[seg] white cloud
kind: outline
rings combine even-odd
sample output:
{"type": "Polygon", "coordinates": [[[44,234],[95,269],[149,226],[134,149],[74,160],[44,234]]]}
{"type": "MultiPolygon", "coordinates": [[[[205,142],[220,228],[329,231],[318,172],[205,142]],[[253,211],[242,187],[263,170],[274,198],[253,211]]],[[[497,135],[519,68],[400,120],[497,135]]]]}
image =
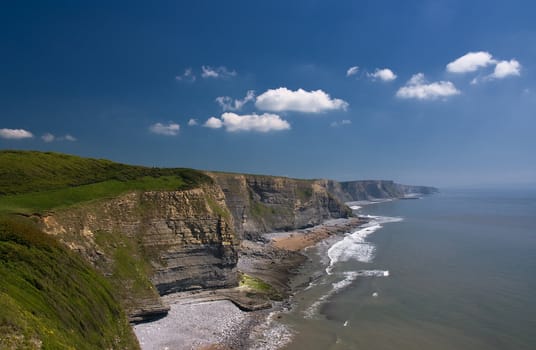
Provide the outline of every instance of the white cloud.
{"type": "Polygon", "coordinates": [[[290,124],[278,115],[274,114],[265,113],[261,115],[254,114],[244,115],[240,115],[230,112],[226,112],[221,115],[221,118],[212,117],[207,120],[204,126],[212,128],[218,128],[225,127],[226,131],[231,132],[250,131],[261,132],[265,133],[265,132],[286,130],[290,129],[290,124]]]}
{"type": "Polygon", "coordinates": [[[63,136],[57,137],[54,135],[50,133],[46,133],[42,135],[41,138],[44,142],[48,143],[56,141],[67,141],[74,142],[78,140],[70,134],[67,134],[63,136]]]}
{"type": "Polygon", "coordinates": [[[187,81],[192,82],[196,81],[196,77],[194,73],[193,72],[192,68],[187,68],[182,75],[176,76],[175,79],[181,81],[187,81]]]}
{"type": "Polygon", "coordinates": [[[221,128],[223,125],[223,121],[215,117],[210,117],[204,124],[203,126],[210,128],[217,129],[221,128]]]}
{"type": "Polygon", "coordinates": [[[483,67],[497,63],[490,53],[482,51],[477,52],[470,52],[447,64],[447,71],[454,73],[460,73],[473,72],[483,67]]]}
{"type": "Polygon", "coordinates": [[[151,132],[156,134],[168,136],[173,136],[177,135],[180,129],[180,125],[172,122],[171,122],[166,125],[161,123],[156,123],[150,126],[149,129],[151,132]]]}
{"type": "Polygon", "coordinates": [[[293,111],[313,113],[319,113],[331,110],[347,110],[348,103],[340,99],[332,99],[328,94],[321,90],[307,92],[301,88],[295,91],[290,90],[284,87],[276,89],[270,89],[257,97],[255,106],[261,110],[274,111],[293,111]]]}
{"type": "Polygon", "coordinates": [[[78,141],[76,140],[78,139],[73,136],[69,134],[67,134],[61,139],[64,139],[68,141],[73,142],[78,141]]]}
{"type": "Polygon", "coordinates": [[[368,74],[368,76],[374,79],[379,79],[386,82],[396,80],[397,76],[393,71],[387,68],[383,68],[385,69],[378,69],[373,73],[368,74]]]}
{"type": "Polygon", "coordinates": [[[446,81],[442,81],[430,83],[426,81],[423,73],[419,73],[412,76],[412,77],[406,84],[397,91],[396,96],[400,98],[404,98],[408,99],[412,98],[422,100],[431,100],[439,98],[445,98],[454,95],[460,94],[460,91],[456,88],[452,82],[446,81]]]}
{"type": "Polygon", "coordinates": [[[352,121],[347,119],[346,119],[339,121],[335,121],[330,124],[331,127],[337,127],[345,125],[349,125],[352,124],[352,121]]]}
{"type": "Polygon", "coordinates": [[[521,67],[520,63],[516,59],[512,59],[509,61],[499,61],[495,67],[494,72],[490,76],[491,78],[500,79],[510,76],[519,76],[521,67]]]}
{"type": "Polygon", "coordinates": [[[349,68],[348,69],[346,73],[346,75],[347,77],[357,74],[359,70],[359,67],[357,66],[353,66],[349,68]]]}
{"type": "Polygon", "coordinates": [[[236,71],[232,70],[232,71],[223,66],[217,67],[205,66],[201,67],[202,71],[201,76],[204,78],[225,78],[232,77],[237,75],[236,71]]]}
{"type": "Polygon", "coordinates": [[[216,98],[216,101],[221,107],[224,111],[237,111],[241,109],[246,103],[255,99],[255,93],[253,90],[249,90],[244,98],[240,100],[236,99],[234,101],[231,97],[225,96],[221,96],[216,98]]]}
{"type": "Polygon", "coordinates": [[[26,130],[22,129],[11,129],[3,128],[1,129],[0,130],[0,138],[9,139],[18,139],[33,138],[33,134],[30,132],[26,130]]]}
{"type": "Polygon", "coordinates": [[[42,135],[41,138],[43,141],[49,143],[49,142],[53,142],[55,140],[55,136],[53,134],[49,133],[46,133],[42,135]]]}
{"type": "Polygon", "coordinates": [[[188,121],[187,125],[190,126],[194,126],[198,125],[197,119],[192,118],[191,117],[188,121]]]}

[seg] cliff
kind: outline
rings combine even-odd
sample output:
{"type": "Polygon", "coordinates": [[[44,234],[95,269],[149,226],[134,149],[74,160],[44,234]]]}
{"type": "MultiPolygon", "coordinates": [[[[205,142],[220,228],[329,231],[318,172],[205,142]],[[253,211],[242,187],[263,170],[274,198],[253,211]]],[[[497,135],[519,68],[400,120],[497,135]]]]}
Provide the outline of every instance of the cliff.
{"type": "Polygon", "coordinates": [[[162,169],[123,165],[104,160],[94,160],[52,153],[0,151],[0,165],[8,170],[0,173],[0,213],[18,213],[31,217],[42,230],[81,256],[105,276],[113,287],[131,321],[141,321],[164,315],[168,309],[160,302],[160,295],[181,291],[235,287],[238,283],[237,265],[241,240],[257,240],[262,233],[293,230],[314,226],[328,219],[349,217],[353,212],[342,203],[349,201],[389,198],[401,198],[410,193],[433,193],[436,189],[429,187],[399,185],[391,181],[364,181],[338,182],[330,180],[303,180],[271,176],[219,173],[204,173],[190,169],[162,169]],[[25,179],[13,182],[12,178],[25,179]]]}
{"type": "Polygon", "coordinates": [[[409,195],[421,194],[423,195],[432,194],[438,192],[438,189],[434,187],[424,186],[415,186],[399,184],[389,180],[370,180],[354,181],[340,182],[329,180],[325,180],[324,185],[328,191],[334,195],[338,199],[343,202],[382,199],[403,198],[409,195]]]}
{"type": "Polygon", "coordinates": [[[314,226],[328,219],[337,218],[345,218],[352,215],[349,209],[327,190],[323,180],[304,180],[270,176],[218,173],[208,173],[213,179],[216,184],[220,186],[225,196],[225,201],[234,219],[234,229],[240,238],[254,238],[262,233],[278,231],[285,231],[314,226]]]}
{"type": "Polygon", "coordinates": [[[132,321],[139,321],[157,316],[168,311],[160,302],[159,295],[194,289],[221,288],[236,286],[239,280],[236,269],[238,240],[234,233],[232,217],[225,205],[223,192],[216,185],[205,185],[195,189],[179,191],[162,191],[132,192],[113,199],[100,201],[50,213],[41,218],[42,228],[88,260],[99,270],[108,276],[117,289],[132,321]]]}

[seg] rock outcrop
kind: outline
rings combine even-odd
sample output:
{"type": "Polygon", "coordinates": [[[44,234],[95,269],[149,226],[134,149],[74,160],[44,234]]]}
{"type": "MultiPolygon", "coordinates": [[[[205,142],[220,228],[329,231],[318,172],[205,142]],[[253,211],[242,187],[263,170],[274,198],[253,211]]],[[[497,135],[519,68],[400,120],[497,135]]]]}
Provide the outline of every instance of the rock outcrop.
{"type": "Polygon", "coordinates": [[[322,180],[303,180],[281,177],[220,173],[208,173],[221,188],[225,195],[225,201],[234,219],[235,230],[241,238],[255,238],[262,233],[278,231],[285,231],[315,226],[328,219],[337,218],[345,218],[352,215],[351,210],[330,193],[322,180]]]}
{"type": "Polygon", "coordinates": [[[160,302],[159,295],[185,290],[229,287],[238,285],[238,277],[236,268],[238,240],[234,232],[232,216],[225,206],[224,195],[218,186],[208,185],[199,188],[182,191],[155,191],[139,193],[131,193],[115,198],[56,212],[42,217],[42,225],[45,232],[55,235],[70,248],[77,251],[116,283],[132,321],[137,321],[157,316],[168,311],[160,302]]]}

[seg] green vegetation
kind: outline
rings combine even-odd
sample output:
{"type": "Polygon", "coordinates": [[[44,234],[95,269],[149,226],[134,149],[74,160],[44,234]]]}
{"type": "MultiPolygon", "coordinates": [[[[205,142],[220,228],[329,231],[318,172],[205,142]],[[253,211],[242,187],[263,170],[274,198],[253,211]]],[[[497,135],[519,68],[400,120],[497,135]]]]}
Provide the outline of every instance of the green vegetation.
{"type": "Polygon", "coordinates": [[[212,198],[208,196],[205,198],[207,203],[212,211],[214,213],[228,220],[229,220],[231,216],[229,211],[220,205],[212,198]]]}
{"type": "Polygon", "coordinates": [[[137,341],[119,304],[108,282],[79,257],[62,246],[53,238],[42,233],[29,219],[10,217],[0,217],[0,311],[0,349],[140,349],[137,341]]]}
{"type": "Polygon", "coordinates": [[[153,168],[120,164],[105,160],[91,159],[49,152],[17,151],[0,151],[0,212],[12,212],[31,213],[69,206],[86,201],[113,197],[126,192],[136,190],[175,190],[192,188],[212,181],[210,177],[196,170],[179,168],[153,168]]]}
{"type": "Polygon", "coordinates": [[[299,181],[296,190],[296,195],[298,199],[303,202],[308,202],[306,201],[312,200],[311,199],[313,195],[313,191],[311,183],[305,183],[301,181],[299,181]]]}
{"type": "Polygon", "coordinates": [[[283,300],[282,294],[278,291],[271,285],[258,278],[248,275],[244,273],[240,273],[239,287],[246,289],[256,294],[263,294],[269,297],[269,299],[279,301],[283,300]]]}
{"type": "Polygon", "coordinates": [[[110,277],[109,280],[117,294],[119,299],[127,310],[132,310],[140,307],[144,300],[149,299],[153,299],[157,300],[159,297],[158,293],[148,277],[150,274],[150,267],[143,255],[139,250],[139,245],[134,238],[129,237],[124,234],[116,232],[97,231],[95,234],[95,241],[99,250],[112,259],[103,259],[96,262],[98,269],[110,277]]]}

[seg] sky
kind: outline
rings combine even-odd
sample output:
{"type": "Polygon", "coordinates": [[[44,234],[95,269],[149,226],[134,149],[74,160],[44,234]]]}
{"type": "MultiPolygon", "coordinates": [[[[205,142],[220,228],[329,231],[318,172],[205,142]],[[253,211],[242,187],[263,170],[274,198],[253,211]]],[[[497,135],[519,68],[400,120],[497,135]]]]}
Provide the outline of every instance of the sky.
{"type": "Polygon", "coordinates": [[[401,183],[444,186],[536,185],[536,49],[536,3],[529,1],[352,1],[268,1],[3,1],[0,5],[0,149],[26,149],[59,152],[149,166],[181,167],[306,178],[329,178],[337,180],[391,179],[401,183]]]}

